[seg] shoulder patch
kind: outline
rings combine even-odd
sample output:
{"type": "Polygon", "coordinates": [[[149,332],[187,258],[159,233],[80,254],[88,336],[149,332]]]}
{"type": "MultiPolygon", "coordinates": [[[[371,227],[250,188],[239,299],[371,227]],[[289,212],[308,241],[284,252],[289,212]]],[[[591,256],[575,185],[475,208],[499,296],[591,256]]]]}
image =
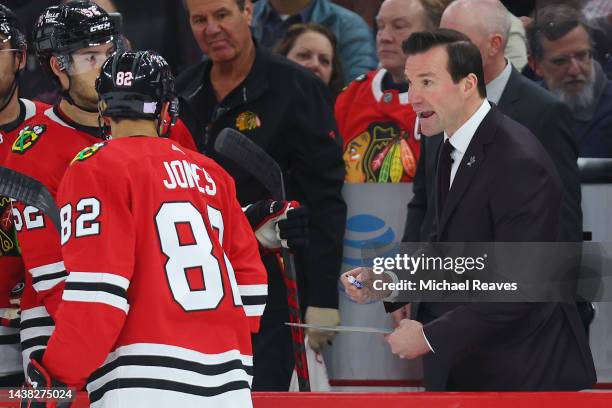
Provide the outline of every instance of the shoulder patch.
{"type": "Polygon", "coordinates": [[[12,151],[16,153],[23,154],[33,146],[39,139],[46,130],[47,126],[43,124],[39,125],[32,125],[34,126],[26,125],[23,129],[19,131],[19,134],[12,146],[12,151]]]}
{"type": "Polygon", "coordinates": [[[83,161],[91,157],[97,153],[102,147],[106,146],[107,142],[99,142],[80,151],[71,162],[71,164],[72,164],[77,161],[83,161]]]}

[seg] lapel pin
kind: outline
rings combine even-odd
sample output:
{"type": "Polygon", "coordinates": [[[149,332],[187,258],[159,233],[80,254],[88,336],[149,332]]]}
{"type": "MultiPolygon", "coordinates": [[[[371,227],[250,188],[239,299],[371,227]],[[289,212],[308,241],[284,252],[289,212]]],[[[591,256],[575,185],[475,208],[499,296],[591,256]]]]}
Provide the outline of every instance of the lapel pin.
{"type": "Polygon", "coordinates": [[[470,160],[466,163],[468,167],[471,167],[476,161],[476,160],[475,156],[472,156],[468,159],[470,160]]]}

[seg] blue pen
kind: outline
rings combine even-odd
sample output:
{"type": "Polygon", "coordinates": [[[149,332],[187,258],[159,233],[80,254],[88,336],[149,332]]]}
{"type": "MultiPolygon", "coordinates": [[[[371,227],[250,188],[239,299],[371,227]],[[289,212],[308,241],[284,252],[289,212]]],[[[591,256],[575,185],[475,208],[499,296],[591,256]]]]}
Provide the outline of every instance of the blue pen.
{"type": "Polygon", "coordinates": [[[363,288],[363,284],[354,277],[349,275],[347,279],[349,283],[353,285],[359,289],[361,289],[363,288]]]}

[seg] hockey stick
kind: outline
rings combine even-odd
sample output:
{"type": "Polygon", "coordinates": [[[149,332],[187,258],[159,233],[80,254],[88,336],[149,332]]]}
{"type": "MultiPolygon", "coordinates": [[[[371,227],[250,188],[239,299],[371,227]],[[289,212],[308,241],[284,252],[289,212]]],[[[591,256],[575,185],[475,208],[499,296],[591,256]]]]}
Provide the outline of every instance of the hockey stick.
{"type": "Polygon", "coordinates": [[[45,186],[37,180],[26,175],[7,168],[0,166],[0,196],[8,197],[37,208],[46,214],[51,220],[59,233],[61,226],[60,215],[54,199],[45,186]]]}
{"type": "MultiPolygon", "coordinates": [[[[232,161],[259,181],[271,195],[274,200],[285,200],[286,196],[282,171],[277,163],[261,148],[241,133],[231,128],[224,128],[217,137],[214,146],[216,151],[224,157],[232,161]]],[[[291,323],[302,323],[301,310],[299,302],[296,272],[294,258],[288,249],[280,248],[284,266],[284,275],[288,298],[289,318],[291,323]]],[[[302,327],[291,326],[291,335],[299,388],[301,392],[310,391],[310,384],[306,356],[306,350],[304,342],[304,332],[302,327]]]]}

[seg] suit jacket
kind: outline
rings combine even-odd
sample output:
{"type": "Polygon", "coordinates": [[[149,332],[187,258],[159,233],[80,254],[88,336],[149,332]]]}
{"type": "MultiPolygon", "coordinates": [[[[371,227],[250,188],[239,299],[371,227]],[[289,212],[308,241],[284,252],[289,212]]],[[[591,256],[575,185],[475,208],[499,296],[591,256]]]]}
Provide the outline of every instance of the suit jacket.
{"type": "MultiPolygon", "coordinates": [[[[549,92],[523,76],[514,67],[500,100],[498,107],[501,112],[528,128],[537,138],[551,157],[563,183],[563,193],[561,215],[561,221],[559,225],[559,241],[570,242],[582,241],[582,217],[579,173],[577,165],[578,149],[576,139],[572,131],[574,124],[570,109],[549,92]]],[[[429,205],[433,188],[438,151],[442,138],[442,134],[422,138],[421,151],[413,186],[414,197],[408,205],[408,209],[403,242],[417,242],[426,240],[429,236],[434,215],[433,208],[429,205]]],[[[520,179],[516,179],[520,184],[520,179]]]]}
{"type": "MultiPolygon", "coordinates": [[[[591,353],[575,305],[551,303],[420,303],[417,319],[424,324],[424,334],[435,352],[424,357],[425,386],[429,390],[475,391],[480,390],[578,390],[592,385],[596,379],[591,353]]],[[[549,155],[529,130],[492,107],[478,128],[460,164],[443,209],[438,208],[435,193],[432,201],[435,212],[431,242],[549,242],[557,240],[563,190],[559,176],[549,155]]],[[[397,306],[386,305],[389,310],[397,306]]]]}

